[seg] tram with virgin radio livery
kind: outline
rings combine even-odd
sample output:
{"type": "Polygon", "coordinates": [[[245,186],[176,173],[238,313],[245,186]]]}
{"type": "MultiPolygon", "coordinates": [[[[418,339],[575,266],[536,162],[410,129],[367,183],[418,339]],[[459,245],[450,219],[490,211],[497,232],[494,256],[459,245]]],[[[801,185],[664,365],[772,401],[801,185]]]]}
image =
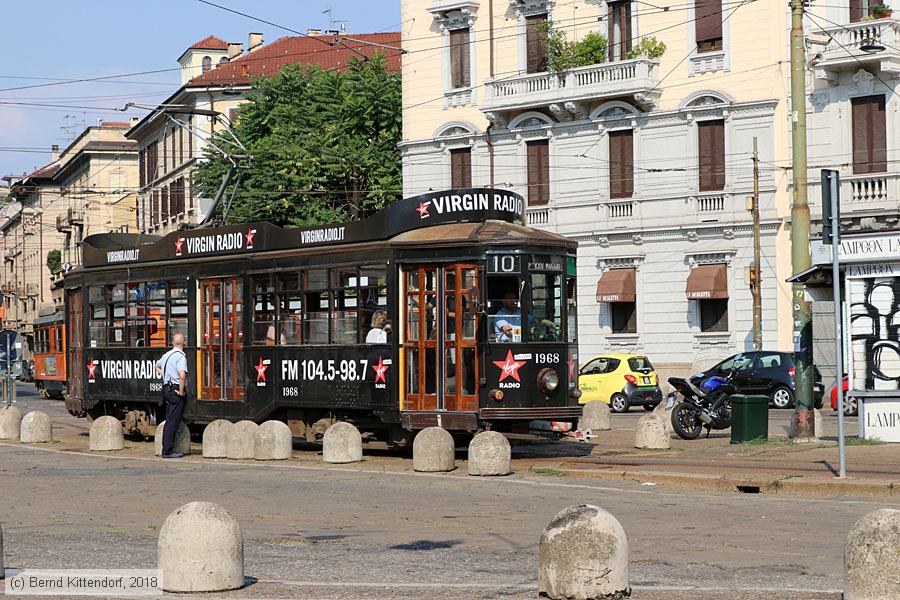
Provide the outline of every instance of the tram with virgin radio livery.
{"type": "Polygon", "coordinates": [[[110,232],[84,239],[83,266],[68,273],[64,281],[69,341],[67,410],[77,416],[113,415],[122,420],[128,432],[149,434],[156,425],[156,407],[162,386],[153,368],[178,331],[186,336],[189,373],[185,421],[199,426],[217,419],[284,420],[296,435],[315,441],[333,421],[344,420],[388,443],[405,443],[416,430],[435,425],[459,433],[491,429],[513,435],[548,429],[548,422],[575,422],[581,413],[577,375],[575,241],[524,226],[524,198],[507,190],[476,188],[435,192],[400,200],[361,221],[288,230],[264,222],[195,228],[159,237],[110,232]]]}

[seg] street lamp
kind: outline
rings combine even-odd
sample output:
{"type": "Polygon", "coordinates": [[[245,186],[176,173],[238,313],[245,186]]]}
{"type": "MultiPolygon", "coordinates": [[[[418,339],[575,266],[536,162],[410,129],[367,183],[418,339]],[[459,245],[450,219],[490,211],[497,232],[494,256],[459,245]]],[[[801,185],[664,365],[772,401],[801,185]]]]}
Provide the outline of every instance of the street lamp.
{"type": "Polygon", "coordinates": [[[866,38],[863,42],[859,47],[860,50],[869,54],[872,54],[884,51],[886,48],[879,40],[870,38],[866,38]]]}

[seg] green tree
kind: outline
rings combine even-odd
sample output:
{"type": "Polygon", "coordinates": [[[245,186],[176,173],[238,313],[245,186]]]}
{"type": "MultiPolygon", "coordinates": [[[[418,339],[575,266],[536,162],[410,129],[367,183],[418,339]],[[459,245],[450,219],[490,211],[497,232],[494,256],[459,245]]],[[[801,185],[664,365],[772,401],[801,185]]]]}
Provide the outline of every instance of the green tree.
{"type": "Polygon", "coordinates": [[[55,250],[50,250],[47,254],[46,264],[51,273],[55,273],[60,270],[61,266],[61,252],[57,249],[53,249],[55,250]]]}
{"type": "MultiPolygon", "coordinates": [[[[364,61],[352,61],[345,71],[331,71],[309,66],[288,65],[272,78],[255,81],[255,90],[241,106],[238,122],[232,129],[253,157],[244,174],[228,216],[230,222],[265,220],[284,226],[302,226],[360,218],[399,198],[401,187],[401,159],[398,146],[401,134],[401,90],[399,74],[387,72],[384,57],[376,56],[364,61]]],[[[195,176],[201,195],[212,197],[230,163],[212,149],[208,148],[195,176]]],[[[214,141],[218,147],[228,147],[228,136],[220,132],[214,141]]]]}

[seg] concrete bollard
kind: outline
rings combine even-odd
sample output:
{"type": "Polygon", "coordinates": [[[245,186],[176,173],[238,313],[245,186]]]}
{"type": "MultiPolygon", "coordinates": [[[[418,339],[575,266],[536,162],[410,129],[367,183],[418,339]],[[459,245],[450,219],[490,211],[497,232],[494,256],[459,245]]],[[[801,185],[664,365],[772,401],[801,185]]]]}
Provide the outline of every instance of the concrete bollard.
{"type": "Polygon", "coordinates": [[[220,419],[212,422],[205,427],[202,438],[202,456],[205,458],[227,458],[228,434],[233,426],[232,422],[224,419],[220,419]]]}
{"type": "Polygon", "coordinates": [[[662,416],[655,413],[651,413],[640,418],[635,433],[635,440],[634,445],[636,448],[657,449],[668,449],[671,447],[669,434],[662,416]]]}
{"type": "Polygon", "coordinates": [[[556,515],[543,532],[539,547],[539,592],[555,600],[621,599],[630,595],[628,571],[628,548],[626,534],[618,520],[605,510],[596,506],[583,504],[566,508],[556,515]]]}
{"type": "Polygon", "coordinates": [[[50,418],[46,413],[39,411],[33,411],[26,414],[22,419],[20,426],[20,441],[23,443],[47,443],[52,442],[52,424],[50,418]]]}
{"type": "MultiPolygon", "coordinates": [[[[189,455],[191,451],[191,447],[190,432],[185,423],[183,421],[180,425],[176,434],[176,441],[174,451],[185,455],[189,455]]],[[[162,456],[162,442],[165,420],[157,426],[154,438],[154,447],[156,456],[162,456]]]]}
{"type": "Polygon", "coordinates": [[[101,416],[91,424],[89,436],[89,447],[91,451],[116,451],[124,449],[124,430],[120,421],[116,418],[112,416],[101,416]]]}
{"type": "Polygon", "coordinates": [[[582,415],[578,422],[578,430],[606,431],[611,429],[611,418],[609,405],[602,401],[596,400],[588,402],[584,405],[582,415]]]}
{"type": "Polygon", "coordinates": [[[824,429],[824,422],[822,412],[820,409],[814,409],[814,437],[819,438],[823,438],[825,434],[824,429]]]}
{"type": "Polygon", "coordinates": [[[160,531],[158,541],[158,568],[162,571],[164,592],[219,592],[241,588],[244,583],[243,542],[241,530],[235,519],[221,506],[207,502],[191,502],[180,507],[168,516],[160,531]]]}
{"type": "Polygon", "coordinates": [[[662,401],[654,408],[653,413],[661,416],[665,423],[667,432],[670,436],[675,433],[671,420],[674,406],[670,409],[666,410],[666,400],[664,396],[662,401]]]}
{"type": "Polygon", "coordinates": [[[421,472],[445,472],[452,471],[455,467],[455,444],[452,435],[444,429],[439,427],[429,427],[420,431],[415,437],[413,443],[413,470],[421,472]]]}
{"type": "Polygon", "coordinates": [[[336,422],[325,431],[323,438],[323,462],[335,464],[358,462],[362,461],[362,442],[361,435],[357,428],[350,423],[342,422],[336,422]]]}
{"type": "Polygon", "coordinates": [[[254,445],[254,460],[286,460],[291,458],[293,447],[292,432],[286,423],[272,420],[263,423],[256,431],[254,445]]]}
{"type": "Polygon", "coordinates": [[[254,421],[244,420],[234,424],[228,433],[227,440],[227,458],[232,459],[253,459],[256,434],[259,427],[254,421]]]}
{"type": "Polygon", "coordinates": [[[900,598],[900,510],[890,509],[880,509],[869,513],[856,522],[849,533],[845,550],[844,573],[844,600],[880,600],[890,598],[900,598]]]}
{"type": "Polygon", "coordinates": [[[474,436],[468,447],[468,474],[472,476],[494,476],[507,475],[511,473],[511,447],[507,438],[500,433],[493,431],[483,431],[474,436]]]}
{"type": "Polygon", "coordinates": [[[0,410],[0,440],[14,440],[18,441],[20,437],[20,427],[23,416],[21,412],[16,406],[9,406],[0,410]]]}

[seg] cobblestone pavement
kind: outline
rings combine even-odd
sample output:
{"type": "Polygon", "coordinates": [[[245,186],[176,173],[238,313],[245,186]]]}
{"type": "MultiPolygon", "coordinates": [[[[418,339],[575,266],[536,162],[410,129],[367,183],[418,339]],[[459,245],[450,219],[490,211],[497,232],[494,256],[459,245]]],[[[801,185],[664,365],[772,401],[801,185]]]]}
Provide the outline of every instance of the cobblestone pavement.
{"type": "Polygon", "coordinates": [[[605,507],[621,521],[629,537],[631,580],[635,599],[839,599],[842,585],[842,559],[845,536],[856,519],[877,507],[900,507],[893,499],[841,498],[793,498],[679,490],[624,481],[612,482],[541,476],[520,466],[510,478],[468,478],[462,471],[440,475],[412,474],[407,459],[376,454],[357,466],[322,466],[313,452],[299,453],[295,459],[278,464],[203,460],[163,461],[152,457],[147,443],[131,443],[125,454],[97,455],[67,449],[85,443],[85,422],[66,418],[58,403],[20,397],[23,409],[47,408],[63,441],[38,448],[0,444],[0,483],[7,568],[154,568],[157,533],[166,516],[179,505],[196,499],[220,503],[238,519],[244,534],[247,587],[222,596],[238,598],[461,598],[536,598],[537,546],[543,526],[564,506],[586,502],[605,507]]]}

